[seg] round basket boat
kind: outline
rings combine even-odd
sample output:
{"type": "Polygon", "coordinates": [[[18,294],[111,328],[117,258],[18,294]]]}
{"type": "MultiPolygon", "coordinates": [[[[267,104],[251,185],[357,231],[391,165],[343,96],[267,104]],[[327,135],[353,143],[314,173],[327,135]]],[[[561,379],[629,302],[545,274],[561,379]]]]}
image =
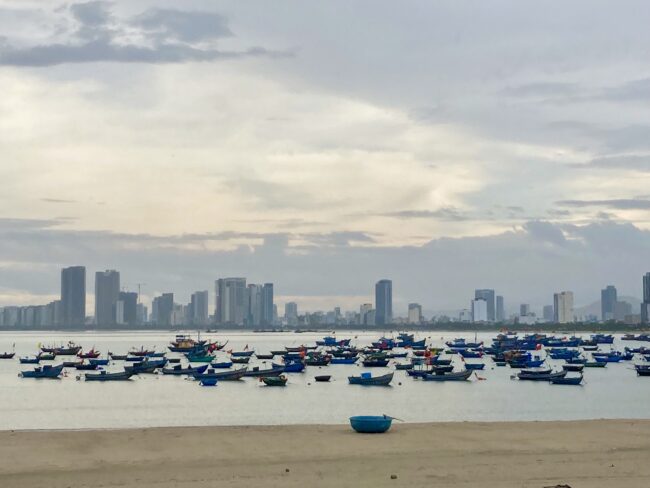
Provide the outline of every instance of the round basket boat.
{"type": "Polygon", "coordinates": [[[355,416],[350,418],[350,424],[355,431],[359,433],[384,433],[390,429],[392,422],[392,417],[384,416],[355,416]]]}

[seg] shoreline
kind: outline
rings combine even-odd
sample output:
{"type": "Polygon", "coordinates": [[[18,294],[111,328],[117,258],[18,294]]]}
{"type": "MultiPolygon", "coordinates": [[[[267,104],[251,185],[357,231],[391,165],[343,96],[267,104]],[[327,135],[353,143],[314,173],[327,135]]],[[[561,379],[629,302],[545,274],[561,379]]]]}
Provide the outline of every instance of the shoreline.
{"type": "Polygon", "coordinates": [[[646,487],[650,485],[650,467],[646,461],[650,451],[650,420],[585,420],[577,421],[481,422],[455,422],[412,424],[396,422],[388,433],[380,435],[355,434],[347,425],[244,426],[35,431],[0,431],[0,485],[5,486],[64,488],[68,486],[139,487],[145,486],[203,488],[218,486],[237,487],[260,485],[271,488],[302,486],[307,483],[317,487],[340,486],[372,487],[395,486],[523,487],[536,488],[566,484],[573,488],[646,487]]]}

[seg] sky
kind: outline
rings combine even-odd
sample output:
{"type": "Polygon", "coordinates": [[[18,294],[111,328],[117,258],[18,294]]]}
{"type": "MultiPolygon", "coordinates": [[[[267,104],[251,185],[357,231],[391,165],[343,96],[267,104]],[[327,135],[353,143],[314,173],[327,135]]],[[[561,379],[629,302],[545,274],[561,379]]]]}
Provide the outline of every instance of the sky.
{"type": "Polygon", "coordinates": [[[467,308],[475,288],[495,288],[513,311],[522,302],[538,308],[552,302],[553,291],[573,290],[577,306],[598,300],[600,288],[613,283],[622,295],[641,296],[641,275],[650,270],[650,105],[650,6],[647,1],[412,0],[252,1],[152,0],[106,1],[0,0],[0,306],[45,303],[58,297],[61,266],[87,265],[89,296],[95,270],[119,269],[124,289],[135,290],[141,282],[145,302],[157,293],[173,291],[181,303],[195,290],[213,290],[216,277],[245,276],[252,282],[274,282],[277,303],[297,300],[302,310],[353,309],[372,300],[376,280],[393,279],[396,315],[405,315],[408,302],[420,302],[429,313],[467,308]]]}

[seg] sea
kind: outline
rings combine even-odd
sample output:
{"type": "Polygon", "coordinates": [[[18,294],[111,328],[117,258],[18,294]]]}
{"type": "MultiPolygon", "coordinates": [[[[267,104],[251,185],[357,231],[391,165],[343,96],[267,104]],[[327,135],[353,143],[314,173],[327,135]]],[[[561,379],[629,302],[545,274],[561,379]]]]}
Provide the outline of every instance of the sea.
{"type": "MultiPolygon", "coordinates": [[[[75,369],[59,380],[38,380],[19,377],[19,373],[34,366],[19,364],[17,357],[36,354],[40,345],[60,345],[72,340],[87,349],[96,348],[105,356],[109,351],[120,354],[142,346],[164,352],[175,334],[157,331],[109,332],[39,332],[0,332],[0,352],[15,350],[17,358],[0,361],[0,430],[137,428],[171,426],[345,424],[352,415],[387,414],[407,422],[524,421],[593,419],[650,419],[650,377],[638,377],[631,362],[611,363],[605,368],[586,369],[583,386],[565,386],[515,380],[511,377],[517,371],[506,367],[496,367],[489,357],[482,359],[487,365],[467,382],[425,382],[409,378],[404,371],[397,371],[391,387],[368,387],[349,385],[346,377],[368,371],[375,375],[388,373],[394,368],[365,368],[355,365],[332,365],[325,367],[308,367],[304,373],[289,374],[286,388],[266,387],[255,378],[220,383],[214,387],[202,387],[195,381],[176,376],[142,375],[127,382],[85,382],[75,369]],[[330,383],[315,383],[314,375],[332,375],[330,383]]],[[[313,345],[324,333],[262,333],[225,331],[201,337],[228,343],[226,350],[254,349],[262,354],[288,346],[313,345]]],[[[416,339],[427,338],[430,345],[442,347],[447,340],[462,338],[490,342],[496,333],[416,332],[416,339]]],[[[337,334],[337,339],[352,338],[352,345],[365,346],[378,338],[378,332],[352,331],[337,334]]],[[[622,341],[618,335],[613,346],[601,345],[604,350],[644,345],[633,341],[622,341]]],[[[123,365],[119,360],[106,367],[107,371],[119,371],[123,365]]],[[[250,366],[270,367],[270,363],[252,359],[250,366]]],[[[219,352],[218,356],[227,361],[227,352],[219,352]]],[[[559,370],[561,361],[549,360],[559,370]]]]}

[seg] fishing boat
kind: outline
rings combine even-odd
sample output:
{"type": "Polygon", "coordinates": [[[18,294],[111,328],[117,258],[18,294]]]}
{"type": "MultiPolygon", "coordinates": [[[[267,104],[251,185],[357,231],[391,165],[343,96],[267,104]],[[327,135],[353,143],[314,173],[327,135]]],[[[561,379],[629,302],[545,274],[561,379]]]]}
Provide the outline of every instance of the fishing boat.
{"type": "Polygon", "coordinates": [[[578,376],[573,376],[555,377],[550,379],[550,384],[565,385],[580,385],[583,380],[583,375],[581,374],[578,376]]]}
{"type": "Polygon", "coordinates": [[[562,365],[562,367],[565,371],[572,372],[582,372],[584,368],[584,364],[566,364],[562,365]]]}
{"type": "Polygon", "coordinates": [[[126,371],[110,373],[106,371],[101,371],[97,373],[88,373],[84,375],[85,381],[99,381],[103,382],[108,381],[125,381],[130,380],[135,373],[131,372],[124,370],[126,371]]]}
{"type": "Polygon", "coordinates": [[[650,376],[650,365],[643,365],[637,364],[636,366],[635,364],[635,369],[638,376],[650,376]]]}
{"type": "Polygon", "coordinates": [[[287,351],[284,349],[282,350],[274,350],[269,352],[275,356],[277,355],[281,356],[285,355],[287,351]]]}
{"type": "Polygon", "coordinates": [[[230,352],[231,357],[251,357],[255,353],[254,350],[249,350],[251,351],[234,351],[230,352]]]}
{"type": "Polygon", "coordinates": [[[519,380],[538,381],[549,381],[556,378],[560,378],[566,376],[567,371],[561,371],[555,372],[549,368],[544,368],[540,369],[525,369],[520,371],[517,375],[519,380]]]}
{"type": "Polygon", "coordinates": [[[76,360],[64,361],[62,363],[65,369],[66,368],[76,368],[77,365],[83,364],[84,360],[82,360],[74,359],[76,360]]]}
{"type": "Polygon", "coordinates": [[[5,353],[0,353],[0,359],[12,359],[15,355],[15,353],[11,353],[3,352],[5,353]]]}
{"type": "Polygon", "coordinates": [[[98,358],[100,356],[100,352],[95,350],[94,348],[85,353],[81,350],[77,353],[77,357],[84,359],[98,358]]]}
{"type": "Polygon", "coordinates": [[[485,368],[485,364],[483,363],[465,363],[465,368],[468,370],[482,370],[485,368]]]}
{"type": "Polygon", "coordinates": [[[398,370],[412,370],[414,366],[412,363],[396,363],[395,365],[395,369],[398,370]]]}
{"type": "Polygon", "coordinates": [[[473,370],[467,370],[457,372],[441,373],[439,374],[435,373],[431,373],[424,376],[422,378],[423,381],[432,381],[436,382],[451,381],[465,381],[469,379],[473,372],[473,370]]]}
{"type": "Polygon", "coordinates": [[[355,357],[333,357],[331,361],[330,362],[331,365],[342,364],[355,364],[358,359],[355,355],[355,357]]]}
{"type": "Polygon", "coordinates": [[[498,367],[505,367],[507,364],[507,362],[505,361],[495,361],[495,365],[498,367]]]}
{"type": "Polygon", "coordinates": [[[584,363],[584,367],[587,368],[603,368],[607,366],[607,362],[588,361],[584,363]]]}
{"type": "Polygon", "coordinates": [[[165,375],[193,375],[197,373],[202,373],[208,369],[209,365],[205,364],[197,367],[193,367],[191,366],[187,367],[183,367],[180,365],[176,365],[171,368],[162,368],[161,372],[165,375]]]}
{"type": "Polygon", "coordinates": [[[274,376],[278,376],[284,372],[284,366],[277,365],[279,366],[265,369],[261,369],[258,367],[253,367],[252,369],[248,369],[244,375],[246,377],[255,377],[274,376]]]}
{"type": "Polygon", "coordinates": [[[385,415],[380,416],[356,416],[350,417],[350,423],[352,428],[359,433],[366,433],[370,434],[383,433],[387,432],[391,428],[393,418],[385,415]]]}
{"type": "Polygon", "coordinates": [[[38,355],[38,356],[40,360],[45,361],[51,360],[55,360],[56,356],[56,354],[54,353],[43,353],[43,352],[38,355]]]}
{"type": "Polygon", "coordinates": [[[209,387],[216,386],[218,382],[218,378],[204,378],[199,382],[200,386],[209,387]]]}
{"type": "Polygon", "coordinates": [[[54,347],[41,347],[41,351],[48,353],[53,353],[59,356],[72,356],[76,355],[81,351],[82,347],[78,345],[71,341],[69,341],[66,346],[54,347]]]}
{"type": "Polygon", "coordinates": [[[135,374],[154,374],[157,370],[165,367],[167,362],[166,359],[151,359],[145,358],[140,362],[136,362],[126,366],[124,368],[125,371],[135,374]]]}
{"type": "Polygon", "coordinates": [[[231,357],[231,359],[232,363],[237,364],[248,364],[251,358],[249,357],[231,357]]]}
{"type": "Polygon", "coordinates": [[[187,353],[186,355],[185,353],[186,358],[189,362],[200,363],[210,363],[215,360],[215,356],[207,353],[191,354],[187,353]]]}
{"type": "Polygon", "coordinates": [[[328,356],[321,356],[319,357],[309,357],[305,359],[305,364],[308,366],[326,366],[330,364],[331,358],[328,356]]]}
{"type": "Polygon", "coordinates": [[[109,364],[109,359],[103,358],[93,358],[89,359],[89,361],[90,364],[95,364],[99,366],[104,366],[109,364]]]}
{"type": "Polygon", "coordinates": [[[46,365],[41,367],[37,367],[30,371],[23,371],[19,374],[24,378],[51,379],[57,379],[61,374],[63,370],[63,364],[55,366],[53,365],[46,365]]]}
{"type": "Polygon", "coordinates": [[[262,360],[272,360],[274,356],[273,354],[262,354],[256,353],[255,355],[257,359],[262,360]]]}
{"type": "Polygon", "coordinates": [[[233,363],[234,362],[229,361],[227,362],[216,362],[210,363],[210,367],[217,369],[228,369],[232,367],[233,363]]]}
{"type": "Polygon", "coordinates": [[[294,360],[286,361],[284,365],[272,363],[272,367],[276,368],[284,366],[284,373],[300,373],[304,371],[305,365],[304,361],[294,360]]]}
{"type": "Polygon", "coordinates": [[[209,369],[204,372],[200,373],[196,373],[192,375],[196,380],[203,380],[207,378],[210,379],[212,378],[221,381],[235,381],[239,380],[244,377],[247,370],[247,368],[245,367],[232,371],[228,371],[218,372],[213,369],[209,369]]]}
{"type": "Polygon", "coordinates": [[[374,386],[386,386],[390,385],[394,375],[392,372],[381,376],[372,377],[371,373],[363,373],[359,376],[349,376],[348,378],[349,384],[353,385],[374,386]]]}
{"type": "Polygon", "coordinates": [[[24,357],[20,357],[19,360],[20,364],[39,364],[40,362],[40,357],[36,356],[28,356],[24,357]]]}
{"type": "Polygon", "coordinates": [[[285,375],[281,375],[279,376],[265,376],[260,378],[261,381],[267,386],[278,386],[282,387],[286,386],[287,381],[287,377],[285,375]]]}
{"type": "Polygon", "coordinates": [[[109,352],[108,354],[111,359],[114,360],[125,360],[128,358],[128,354],[126,354],[122,355],[109,352]]]}
{"type": "Polygon", "coordinates": [[[95,370],[99,367],[95,364],[87,363],[83,360],[79,362],[74,365],[75,369],[80,370],[95,370]]]}
{"type": "Polygon", "coordinates": [[[172,352],[188,353],[189,352],[203,352],[207,351],[207,345],[205,340],[193,340],[190,336],[186,335],[177,335],[174,341],[171,341],[168,349],[172,352]]]}
{"type": "Polygon", "coordinates": [[[389,361],[388,359],[380,357],[369,357],[362,360],[362,363],[364,367],[385,367],[388,365],[389,361]]]}
{"type": "Polygon", "coordinates": [[[329,382],[331,378],[331,376],[329,375],[318,375],[320,376],[315,376],[315,378],[314,378],[316,382],[329,382]]]}
{"type": "Polygon", "coordinates": [[[142,345],[140,349],[133,349],[129,351],[129,356],[143,357],[149,356],[157,353],[155,352],[157,351],[153,350],[145,349],[142,345]]]}

